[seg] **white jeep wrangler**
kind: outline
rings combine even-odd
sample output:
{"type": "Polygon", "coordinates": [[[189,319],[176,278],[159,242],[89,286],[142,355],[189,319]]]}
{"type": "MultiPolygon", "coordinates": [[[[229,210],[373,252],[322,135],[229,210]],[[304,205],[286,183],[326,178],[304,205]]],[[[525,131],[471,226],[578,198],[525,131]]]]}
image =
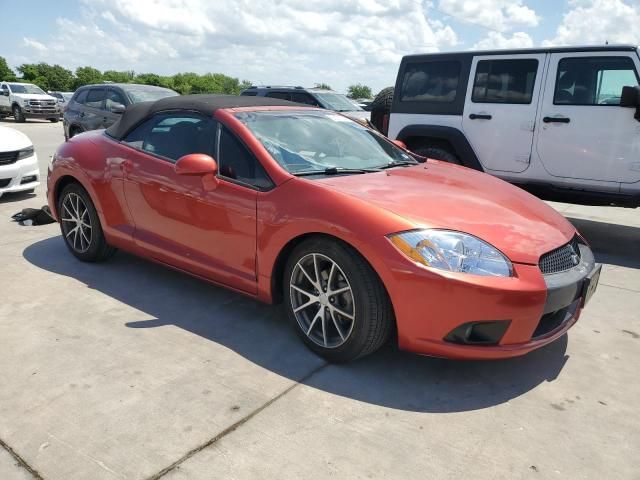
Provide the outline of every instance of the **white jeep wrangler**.
{"type": "Polygon", "coordinates": [[[57,99],[47,94],[41,89],[35,85],[29,83],[7,82],[0,82],[0,117],[13,116],[15,121],[19,123],[25,122],[26,118],[44,118],[56,123],[60,116],[60,110],[57,99]]]}
{"type": "Polygon", "coordinates": [[[390,138],[400,140],[416,153],[481,170],[527,189],[544,198],[589,204],[632,206],[640,206],[640,108],[639,83],[640,59],[637,46],[599,46],[411,55],[402,59],[394,89],[384,89],[373,104],[372,123],[390,138]]]}

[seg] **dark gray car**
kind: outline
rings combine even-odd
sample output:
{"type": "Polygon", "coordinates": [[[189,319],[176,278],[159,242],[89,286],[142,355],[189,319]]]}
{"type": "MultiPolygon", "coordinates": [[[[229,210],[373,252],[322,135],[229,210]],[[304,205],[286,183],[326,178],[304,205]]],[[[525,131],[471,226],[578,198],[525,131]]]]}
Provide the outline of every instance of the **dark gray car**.
{"type": "Polygon", "coordinates": [[[63,123],[65,139],[67,140],[77,134],[85,131],[106,128],[114,124],[128,105],[141,102],[158,100],[162,98],[179,95],[178,93],[170,89],[148,85],[134,84],[96,84],[81,87],[76,91],[70,101],[65,105],[63,113],[63,123]]]}

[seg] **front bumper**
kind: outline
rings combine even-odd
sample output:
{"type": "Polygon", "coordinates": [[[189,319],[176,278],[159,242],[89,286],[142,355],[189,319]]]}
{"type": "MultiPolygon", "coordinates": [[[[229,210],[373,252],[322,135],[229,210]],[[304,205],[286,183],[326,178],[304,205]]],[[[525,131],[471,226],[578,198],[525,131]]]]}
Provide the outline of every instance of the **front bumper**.
{"type": "Polygon", "coordinates": [[[38,165],[37,155],[35,153],[32,156],[18,161],[12,164],[0,166],[0,197],[5,193],[12,193],[19,192],[36,188],[40,183],[40,175],[38,165]]]}
{"type": "Polygon", "coordinates": [[[581,245],[581,263],[568,271],[544,276],[537,265],[514,264],[514,278],[487,277],[430,270],[417,265],[412,268],[393,268],[396,279],[388,290],[393,303],[397,322],[399,347],[405,350],[427,355],[460,359],[493,359],[520,356],[552,342],[562,336],[578,319],[584,305],[583,299],[590,277],[600,272],[591,251],[586,245],[581,245]],[[505,326],[496,342],[476,343],[453,342],[451,333],[469,324],[482,324],[486,322],[501,323],[505,326]]]}

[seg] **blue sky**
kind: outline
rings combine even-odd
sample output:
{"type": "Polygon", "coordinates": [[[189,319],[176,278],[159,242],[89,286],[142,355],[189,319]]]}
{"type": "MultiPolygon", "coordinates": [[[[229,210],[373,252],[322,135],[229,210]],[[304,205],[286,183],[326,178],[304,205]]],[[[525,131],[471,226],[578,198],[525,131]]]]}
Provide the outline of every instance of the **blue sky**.
{"type": "Polygon", "coordinates": [[[411,53],[489,48],[509,48],[568,44],[639,43],[640,3],[636,0],[328,0],[319,3],[306,0],[94,0],[71,0],[45,1],[21,0],[19,8],[5,8],[8,2],[0,1],[4,28],[0,29],[0,52],[13,68],[23,63],[43,61],[72,69],[89,64],[98,68],[169,74],[185,71],[224,73],[257,83],[312,85],[317,82],[327,82],[339,91],[354,83],[364,83],[376,90],[392,84],[402,55],[411,53]]]}

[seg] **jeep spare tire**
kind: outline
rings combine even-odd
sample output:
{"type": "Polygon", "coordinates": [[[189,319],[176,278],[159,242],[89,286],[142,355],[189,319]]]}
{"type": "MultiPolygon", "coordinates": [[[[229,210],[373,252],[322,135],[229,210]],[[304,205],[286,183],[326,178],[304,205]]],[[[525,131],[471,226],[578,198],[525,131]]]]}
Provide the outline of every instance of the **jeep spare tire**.
{"type": "Polygon", "coordinates": [[[386,135],[388,134],[388,123],[394,92],[394,87],[387,87],[379,92],[374,99],[371,105],[371,122],[377,130],[386,135]]]}

